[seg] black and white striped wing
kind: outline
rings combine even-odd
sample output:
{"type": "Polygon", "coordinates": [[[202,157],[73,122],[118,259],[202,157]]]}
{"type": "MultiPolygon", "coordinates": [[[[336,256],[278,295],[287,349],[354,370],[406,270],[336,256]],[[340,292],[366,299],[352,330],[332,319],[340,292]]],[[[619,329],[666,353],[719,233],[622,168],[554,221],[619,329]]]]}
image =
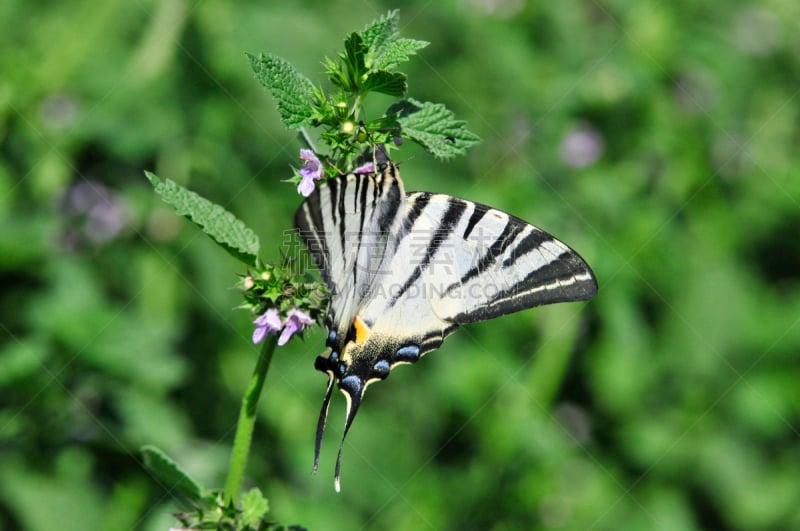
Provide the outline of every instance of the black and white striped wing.
{"type": "MultiPolygon", "coordinates": [[[[458,324],[471,323],[538,306],[559,302],[586,300],[594,296],[597,288],[593,273],[584,260],[573,250],[546,232],[511,215],[484,205],[444,195],[431,195],[428,201],[427,215],[434,227],[455,210],[461,211],[458,221],[449,221],[453,226],[430,260],[437,263],[439,271],[431,269],[422,281],[433,289],[428,290],[433,312],[442,320],[458,324]]],[[[409,202],[424,195],[417,193],[409,196],[409,202]]]]}
{"type": "Polygon", "coordinates": [[[381,264],[386,255],[385,250],[388,234],[392,231],[405,196],[401,183],[395,175],[396,168],[390,165],[384,173],[365,175],[350,174],[324,182],[308,197],[295,214],[296,229],[306,245],[332,294],[331,302],[327,320],[329,328],[343,334],[339,326],[346,327],[352,320],[360,301],[375,283],[375,274],[381,270],[381,264]]]}
{"type": "Polygon", "coordinates": [[[445,195],[416,192],[407,195],[401,225],[386,249],[392,253],[384,260],[381,290],[375,290],[372,297],[362,302],[358,314],[368,325],[373,333],[383,336],[404,336],[416,340],[421,354],[438,347],[442,339],[459,325],[483,320],[545,304],[590,299],[596,292],[596,281],[590,268],[577,253],[544,231],[504,212],[473,202],[445,195]]]}

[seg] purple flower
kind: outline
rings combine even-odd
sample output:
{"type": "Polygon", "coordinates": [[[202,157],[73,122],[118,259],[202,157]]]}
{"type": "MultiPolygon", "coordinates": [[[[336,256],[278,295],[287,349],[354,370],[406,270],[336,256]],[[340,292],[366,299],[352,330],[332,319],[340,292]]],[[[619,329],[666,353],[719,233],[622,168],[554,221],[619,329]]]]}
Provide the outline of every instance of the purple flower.
{"type": "Polygon", "coordinates": [[[278,341],[278,345],[281,346],[287,343],[293,334],[300,332],[307,326],[314,324],[314,320],[300,310],[293,309],[288,312],[283,331],[278,341]]]}
{"type": "Polygon", "coordinates": [[[310,149],[300,149],[300,158],[305,161],[305,165],[298,171],[302,178],[297,188],[298,192],[307,198],[313,191],[315,186],[313,181],[321,179],[322,175],[322,164],[315,154],[310,149]]]}
{"type": "Polygon", "coordinates": [[[372,162],[368,162],[354,169],[352,173],[357,174],[370,174],[374,172],[374,165],[372,162]]]}
{"type": "Polygon", "coordinates": [[[563,139],[561,143],[561,157],[567,165],[577,168],[582,168],[587,167],[593,164],[602,156],[604,149],[603,138],[599,132],[588,124],[582,124],[570,131],[563,139]]]}
{"type": "Polygon", "coordinates": [[[271,308],[253,322],[256,326],[256,329],[254,330],[252,339],[254,344],[258,344],[269,334],[279,332],[283,326],[277,309],[271,308]]]}

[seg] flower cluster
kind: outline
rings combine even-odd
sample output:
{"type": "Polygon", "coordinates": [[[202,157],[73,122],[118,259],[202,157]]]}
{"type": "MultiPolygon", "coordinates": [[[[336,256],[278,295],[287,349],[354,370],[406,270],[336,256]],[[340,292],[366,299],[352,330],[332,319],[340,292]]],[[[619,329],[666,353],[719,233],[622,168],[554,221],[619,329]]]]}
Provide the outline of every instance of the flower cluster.
{"type": "Polygon", "coordinates": [[[253,322],[256,326],[253,335],[253,343],[257,344],[264,340],[267,335],[281,333],[277,343],[280,346],[286,344],[292,336],[296,333],[302,332],[304,328],[315,323],[313,319],[303,311],[296,309],[290,309],[287,314],[286,319],[282,321],[277,308],[270,308],[253,322]]]}
{"type": "Polygon", "coordinates": [[[270,334],[280,334],[277,344],[282,346],[288,342],[293,335],[300,333],[306,328],[321,320],[327,308],[329,295],[328,291],[322,283],[312,281],[303,273],[296,273],[291,263],[287,263],[282,266],[267,264],[260,264],[241,279],[240,285],[246,302],[239,308],[248,310],[257,317],[253,322],[255,328],[252,338],[254,344],[260,343],[270,334]]]}

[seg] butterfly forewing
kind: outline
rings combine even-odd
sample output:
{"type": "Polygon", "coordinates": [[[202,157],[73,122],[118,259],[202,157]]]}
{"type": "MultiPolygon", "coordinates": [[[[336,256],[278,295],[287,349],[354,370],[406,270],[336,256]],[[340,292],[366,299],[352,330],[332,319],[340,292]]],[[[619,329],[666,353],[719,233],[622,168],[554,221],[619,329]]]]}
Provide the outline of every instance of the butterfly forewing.
{"type": "MultiPolygon", "coordinates": [[[[446,320],[459,324],[474,322],[537,306],[558,302],[589,299],[597,292],[593,273],[579,255],[544,231],[513,216],[481,204],[467,202],[470,206],[468,213],[451,233],[447,244],[443,246],[439,263],[452,264],[453,274],[448,285],[444,289],[430,290],[438,293],[431,303],[437,315],[446,320]]],[[[462,200],[437,194],[430,199],[430,215],[446,210],[448,203],[462,200]]],[[[440,280],[435,272],[431,271],[430,281],[435,283],[440,280]]]]}
{"type": "Polygon", "coordinates": [[[392,256],[386,259],[380,288],[373,297],[362,301],[360,316],[378,325],[397,330],[400,322],[409,335],[487,319],[528,308],[551,303],[588,299],[596,293],[596,285],[590,269],[576,253],[547,233],[513,216],[477,203],[444,195],[415,192],[408,195],[402,219],[410,220],[396,236],[392,256]]]}
{"type": "Polygon", "coordinates": [[[374,277],[381,269],[381,263],[387,256],[385,250],[387,235],[395,224],[404,196],[401,182],[394,177],[394,166],[391,171],[370,175],[359,175],[351,174],[326,181],[305,201],[295,216],[295,227],[304,241],[332,295],[328,318],[329,327],[338,332],[340,321],[349,324],[352,320],[359,302],[376,283],[374,277]]]}

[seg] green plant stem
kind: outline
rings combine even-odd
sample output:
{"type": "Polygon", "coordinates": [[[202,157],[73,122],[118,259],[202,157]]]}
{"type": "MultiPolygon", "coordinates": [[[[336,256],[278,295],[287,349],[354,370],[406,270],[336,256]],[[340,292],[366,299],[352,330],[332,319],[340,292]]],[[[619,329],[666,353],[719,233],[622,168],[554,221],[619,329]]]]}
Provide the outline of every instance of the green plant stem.
{"type": "Polygon", "coordinates": [[[268,336],[265,341],[252,376],[246,393],[242,401],[234,442],[231,454],[230,463],[225,489],[225,505],[238,502],[250,448],[256,415],[257,406],[272,358],[277,341],[276,336],[268,336]]]}

